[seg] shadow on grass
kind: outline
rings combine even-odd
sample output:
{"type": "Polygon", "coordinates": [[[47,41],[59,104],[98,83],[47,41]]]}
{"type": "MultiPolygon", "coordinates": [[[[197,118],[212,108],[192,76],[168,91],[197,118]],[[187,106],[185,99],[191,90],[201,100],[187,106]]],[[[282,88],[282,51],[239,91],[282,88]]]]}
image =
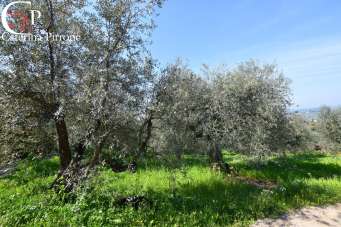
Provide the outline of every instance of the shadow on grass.
{"type": "MultiPolygon", "coordinates": [[[[116,182],[132,175],[122,175],[122,179],[112,177],[117,175],[108,175],[99,181],[94,181],[93,187],[85,187],[84,192],[75,205],[70,203],[67,207],[75,207],[81,210],[77,215],[81,225],[89,225],[90,216],[100,210],[103,219],[115,219],[113,215],[120,217],[123,226],[136,225],[136,221],[142,221],[148,226],[155,219],[158,226],[168,226],[177,224],[181,226],[228,226],[235,223],[246,225],[257,219],[267,217],[276,217],[293,208],[330,202],[334,202],[341,199],[337,193],[339,189],[335,189],[323,184],[305,181],[304,178],[327,178],[333,176],[340,176],[340,166],[333,163],[325,163],[320,160],[328,157],[321,155],[308,155],[304,154],[272,159],[268,162],[262,164],[260,168],[256,169],[249,163],[242,161],[234,163],[244,173],[254,174],[265,179],[282,179],[280,187],[274,190],[263,190],[236,180],[232,177],[226,177],[217,173],[217,175],[213,174],[206,178],[195,178],[206,171],[196,173],[190,180],[182,182],[180,178],[174,192],[167,188],[157,189],[154,185],[160,181],[155,181],[147,188],[142,187],[144,178],[135,184],[128,180],[125,184],[128,188],[141,187],[141,192],[132,190],[133,193],[140,193],[153,201],[154,206],[135,210],[131,208],[122,208],[115,205],[116,197],[127,192],[118,187],[116,182]],[[108,183],[112,183],[114,187],[102,187],[108,183]],[[78,203],[83,205],[79,208],[78,203]]],[[[52,176],[58,171],[58,159],[53,158],[48,160],[23,161],[17,171],[6,178],[19,184],[23,184],[52,176]]],[[[185,156],[182,165],[189,167],[207,167],[207,158],[203,156],[185,156]]],[[[168,162],[159,162],[154,160],[141,167],[151,169],[156,168],[174,167],[168,162]]],[[[27,195],[45,193],[37,184],[27,195]]],[[[242,160],[240,155],[234,153],[232,160],[242,160]]],[[[54,207],[56,205],[52,202],[42,209],[54,207]]],[[[27,215],[28,211],[24,210],[23,214],[27,215]]],[[[45,186],[47,181],[40,183],[45,186]]],[[[7,202],[10,208],[11,202],[7,202]]]]}
{"type": "Polygon", "coordinates": [[[139,169],[147,170],[146,169],[150,170],[154,169],[155,170],[166,168],[175,169],[175,168],[188,167],[207,167],[208,165],[208,159],[206,155],[183,155],[183,156],[180,160],[175,157],[176,156],[172,156],[161,158],[146,158],[143,160],[139,161],[138,166],[139,169]]]}
{"type": "Polygon", "coordinates": [[[15,182],[18,184],[25,184],[39,178],[44,178],[55,175],[57,172],[59,168],[59,161],[57,157],[49,159],[24,160],[20,162],[16,169],[14,173],[10,175],[3,178],[3,179],[7,179],[15,182]]]}
{"type": "Polygon", "coordinates": [[[341,166],[335,163],[325,163],[321,162],[321,159],[329,157],[327,155],[311,153],[311,154],[304,153],[302,154],[296,154],[285,157],[278,157],[265,162],[260,162],[258,167],[256,164],[248,162],[242,162],[235,165],[236,169],[243,171],[250,171],[258,177],[263,179],[276,180],[280,180],[286,182],[292,181],[296,179],[318,178],[326,178],[341,177],[341,166]]]}
{"type": "Polygon", "coordinates": [[[288,185],[285,191],[277,190],[274,191],[262,190],[249,185],[235,182],[211,181],[210,182],[193,185],[187,185],[183,186],[177,190],[175,196],[170,196],[171,194],[153,192],[149,192],[150,196],[163,205],[157,207],[155,215],[160,219],[165,220],[173,215],[179,217],[181,222],[185,223],[186,219],[193,218],[198,226],[209,226],[210,224],[219,225],[230,225],[234,223],[248,223],[251,221],[266,217],[277,217],[288,211],[288,209],[297,208],[310,204],[319,204],[318,198],[319,194],[332,201],[336,194],[320,186],[308,186],[303,183],[295,183],[288,185]]]}

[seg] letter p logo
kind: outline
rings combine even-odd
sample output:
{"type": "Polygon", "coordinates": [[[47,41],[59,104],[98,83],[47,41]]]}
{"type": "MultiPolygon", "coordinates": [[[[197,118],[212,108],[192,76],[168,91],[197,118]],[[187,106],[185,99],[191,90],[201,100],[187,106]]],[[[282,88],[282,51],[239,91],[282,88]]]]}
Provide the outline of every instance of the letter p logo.
{"type": "Polygon", "coordinates": [[[37,18],[38,20],[41,16],[41,12],[38,10],[30,10],[31,14],[31,24],[34,25],[35,23],[35,13],[37,13],[37,18]]]}

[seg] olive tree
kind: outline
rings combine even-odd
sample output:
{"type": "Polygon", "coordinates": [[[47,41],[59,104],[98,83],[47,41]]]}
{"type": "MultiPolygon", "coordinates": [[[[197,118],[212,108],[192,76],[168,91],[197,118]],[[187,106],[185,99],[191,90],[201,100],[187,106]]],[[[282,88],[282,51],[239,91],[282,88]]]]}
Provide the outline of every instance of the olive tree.
{"type": "MultiPolygon", "coordinates": [[[[155,7],[161,5],[162,1],[156,0],[123,0],[111,1],[107,0],[89,1],[58,1],[45,0],[32,3],[43,13],[41,19],[32,29],[32,33],[44,35],[48,33],[81,35],[81,40],[77,42],[57,42],[53,39],[41,40],[37,42],[9,40],[1,40],[1,70],[0,90],[1,110],[7,126],[1,128],[1,133],[7,131],[3,135],[9,136],[10,128],[22,126],[28,127],[29,122],[44,122],[48,124],[53,123],[57,140],[62,172],[69,166],[72,158],[72,147],[83,149],[85,144],[93,145],[97,148],[93,160],[93,164],[97,162],[101,148],[106,142],[108,137],[122,128],[134,128],[129,122],[134,122],[138,117],[139,102],[143,98],[144,84],[148,81],[150,62],[146,47],[146,40],[154,25],[151,18],[154,14],[155,7]],[[26,120],[16,120],[22,118],[26,120]]],[[[125,137],[120,135],[121,139],[125,137]]]]}
{"type": "Polygon", "coordinates": [[[275,65],[260,65],[253,61],[249,61],[241,64],[233,70],[219,69],[209,72],[212,79],[211,84],[211,103],[207,113],[209,117],[205,125],[205,133],[214,149],[212,150],[211,157],[217,161],[221,162],[221,147],[248,154],[261,155],[278,151],[286,146],[285,134],[287,133],[288,115],[288,107],[290,104],[290,92],[287,79],[277,70],[275,65]]]}
{"type": "MultiPolygon", "coordinates": [[[[67,42],[56,42],[52,39],[45,39],[33,41],[1,40],[1,63],[2,73],[0,82],[1,96],[1,100],[3,107],[3,115],[6,119],[7,128],[24,128],[31,130],[38,125],[38,122],[53,123],[55,129],[61,163],[61,170],[65,169],[68,165],[71,159],[71,151],[68,138],[69,136],[65,118],[69,104],[72,99],[72,83],[75,76],[75,70],[80,59],[76,57],[79,50],[79,45],[71,45],[67,42]]],[[[32,28],[32,34],[36,35],[47,36],[48,33],[62,34],[71,33],[77,33],[77,24],[75,18],[75,12],[84,6],[77,1],[70,2],[45,0],[47,1],[34,1],[33,5],[41,11],[42,15],[41,19],[32,28]]],[[[22,4],[17,4],[18,10],[26,10],[22,4]]],[[[17,136],[17,139],[25,138],[25,134],[21,137],[17,136]]]]}
{"type": "Polygon", "coordinates": [[[163,73],[161,90],[159,90],[157,103],[154,108],[155,116],[153,136],[153,146],[161,151],[173,151],[179,159],[184,150],[189,151],[193,151],[203,149],[202,145],[204,144],[203,131],[203,123],[205,119],[205,110],[209,104],[209,89],[205,80],[200,77],[179,61],[177,63],[168,66],[163,73]]]}
{"type": "Polygon", "coordinates": [[[341,145],[341,109],[333,109],[329,107],[325,106],[320,109],[320,112],[318,118],[318,122],[319,130],[323,137],[329,145],[328,148],[333,150],[338,149],[340,149],[341,145]]]}
{"type": "Polygon", "coordinates": [[[152,147],[167,151],[174,151],[179,154],[184,150],[198,149],[207,151],[212,163],[216,163],[226,170],[228,166],[223,162],[222,148],[260,156],[287,148],[289,131],[289,117],[288,108],[290,101],[289,81],[278,71],[274,65],[258,65],[254,60],[242,64],[232,70],[221,68],[214,70],[207,69],[205,73],[208,78],[194,73],[186,67],[178,63],[171,65],[164,71],[162,84],[157,103],[154,107],[155,116],[153,120],[152,147]]]}
{"type": "Polygon", "coordinates": [[[85,61],[82,65],[82,74],[77,84],[77,105],[80,106],[79,114],[73,126],[79,134],[75,136],[79,141],[95,146],[95,151],[91,165],[97,164],[100,154],[103,147],[112,145],[120,150],[124,146],[128,146],[132,149],[136,149],[136,141],[139,121],[140,114],[146,94],[146,88],[153,78],[153,62],[146,48],[150,32],[154,25],[152,18],[155,12],[155,7],[161,5],[162,1],[151,0],[139,1],[122,0],[118,1],[102,0],[96,2],[94,6],[96,13],[86,12],[83,17],[83,30],[85,38],[82,42],[85,48],[82,57],[85,61]]]}
{"type": "Polygon", "coordinates": [[[288,132],[287,136],[288,144],[288,150],[293,151],[302,151],[316,149],[318,148],[319,141],[320,137],[318,132],[315,129],[313,125],[313,121],[308,119],[304,116],[301,115],[297,113],[292,113],[289,117],[288,132]]]}

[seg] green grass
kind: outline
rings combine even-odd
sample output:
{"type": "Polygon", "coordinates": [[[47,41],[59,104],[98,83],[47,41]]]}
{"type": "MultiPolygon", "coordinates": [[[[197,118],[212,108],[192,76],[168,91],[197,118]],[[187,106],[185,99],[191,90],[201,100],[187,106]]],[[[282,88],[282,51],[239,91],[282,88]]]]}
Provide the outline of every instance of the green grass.
{"type": "Polygon", "coordinates": [[[77,193],[77,197],[73,199],[65,199],[63,194],[57,194],[50,190],[49,186],[53,180],[58,169],[58,159],[25,161],[21,162],[16,172],[9,176],[0,179],[0,226],[13,226],[17,225],[44,226],[157,226],[247,226],[257,219],[267,217],[275,217],[288,210],[310,205],[318,205],[341,202],[341,156],[337,156],[309,153],[290,155],[285,158],[281,157],[273,157],[257,165],[246,157],[233,153],[226,153],[225,158],[241,175],[256,179],[269,180],[277,183],[278,187],[273,190],[260,189],[219,173],[214,172],[208,167],[206,158],[202,156],[186,156],[182,163],[176,163],[177,169],[169,168],[170,163],[150,161],[143,163],[136,174],[126,173],[114,173],[105,168],[101,168],[97,176],[85,183],[77,193]],[[155,202],[152,207],[146,206],[136,211],[131,207],[116,207],[115,202],[120,196],[143,195],[155,202]]]}

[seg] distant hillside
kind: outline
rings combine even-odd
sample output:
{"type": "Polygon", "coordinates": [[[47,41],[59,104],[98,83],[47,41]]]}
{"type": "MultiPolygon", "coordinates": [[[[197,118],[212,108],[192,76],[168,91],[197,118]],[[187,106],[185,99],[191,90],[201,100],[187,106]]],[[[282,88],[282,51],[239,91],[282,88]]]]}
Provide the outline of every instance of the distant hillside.
{"type": "Polygon", "coordinates": [[[310,119],[315,119],[317,118],[320,111],[320,107],[315,107],[317,108],[310,108],[296,109],[292,110],[293,113],[297,113],[301,114],[307,118],[310,119]]]}

